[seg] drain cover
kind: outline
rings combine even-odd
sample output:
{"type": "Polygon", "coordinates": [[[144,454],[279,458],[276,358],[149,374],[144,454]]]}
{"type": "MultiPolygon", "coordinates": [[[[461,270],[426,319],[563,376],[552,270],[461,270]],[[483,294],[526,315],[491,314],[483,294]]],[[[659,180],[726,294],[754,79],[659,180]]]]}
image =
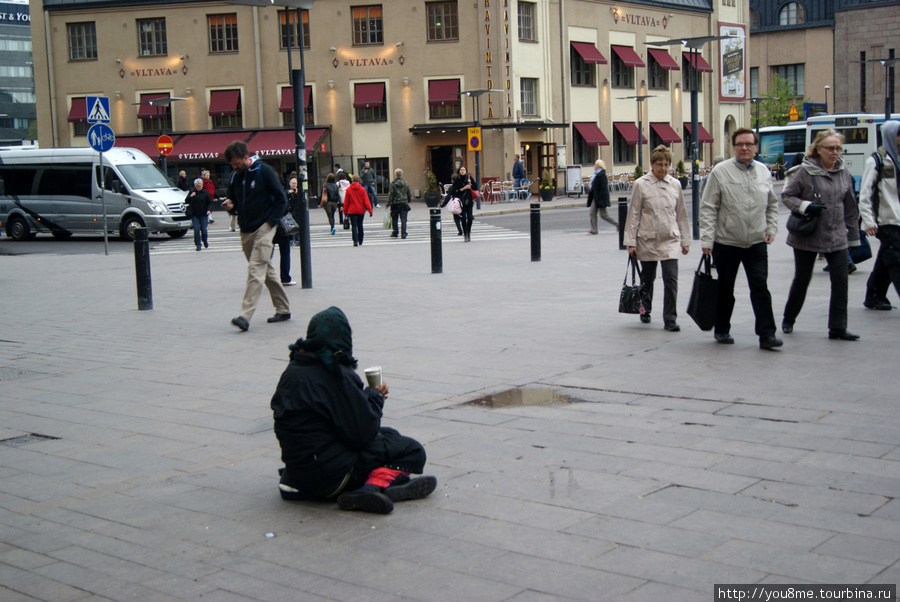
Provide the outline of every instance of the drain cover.
{"type": "Polygon", "coordinates": [[[531,406],[565,404],[574,402],[568,395],[557,393],[556,389],[536,388],[517,388],[482,397],[464,404],[495,408],[513,406],[531,406]]]}
{"type": "Polygon", "coordinates": [[[0,445],[15,447],[21,446],[40,441],[53,440],[57,440],[60,438],[33,433],[3,440],[0,440],[0,445]]]}

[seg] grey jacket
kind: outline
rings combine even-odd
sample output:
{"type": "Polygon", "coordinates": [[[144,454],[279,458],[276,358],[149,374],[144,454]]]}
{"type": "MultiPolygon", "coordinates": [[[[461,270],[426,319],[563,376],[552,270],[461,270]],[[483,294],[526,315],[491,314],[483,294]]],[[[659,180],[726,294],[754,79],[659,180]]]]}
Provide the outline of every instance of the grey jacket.
{"type": "Polygon", "coordinates": [[[785,186],[782,195],[782,202],[789,210],[804,214],[811,203],[818,202],[826,206],[818,220],[817,227],[811,235],[805,236],[788,233],[787,244],[795,249],[824,253],[828,253],[859,245],[859,236],[858,213],[853,187],[852,177],[844,167],[844,161],[840,158],[831,171],[824,170],[816,158],[805,157],[802,164],[793,170],[793,176],[785,186]],[[815,186],[817,186],[820,198],[815,199],[815,186]]]}
{"type": "Polygon", "coordinates": [[[714,242],[744,249],[764,241],[766,235],[776,236],[778,226],[778,199],[773,192],[770,172],[762,163],[755,161],[749,166],[740,163],[735,159],[730,159],[717,164],[711,172],[703,191],[699,215],[702,248],[712,248],[714,242]]]}

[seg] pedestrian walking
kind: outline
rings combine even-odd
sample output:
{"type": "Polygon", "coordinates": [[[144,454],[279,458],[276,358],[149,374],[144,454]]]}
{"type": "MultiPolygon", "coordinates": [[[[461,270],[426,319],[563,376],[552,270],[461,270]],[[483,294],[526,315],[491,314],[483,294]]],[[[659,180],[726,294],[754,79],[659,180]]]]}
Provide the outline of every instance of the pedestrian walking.
{"type": "Polygon", "coordinates": [[[595,169],[590,178],[587,205],[590,209],[590,227],[589,234],[594,235],[598,234],[598,215],[605,221],[615,226],[618,232],[618,224],[607,212],[607,208],[611,206],[609,193],[608,178],[605,169],[605,163],[599,159],[595,163],[595,169]]]}
{"type": "Polygon", "coordinates": [[[372,216],[373,210],[367,194],[365,190],[360,183],[360,179],[358,175],[353,175],[353,181],[347,189],[344,198],[344,213],[349,216],[353,243],[354,247],[362,245],[364,236],[363,221],[366,210],[372,216]]]}
{"type": "Polygon", "coordinates": [[[407,238],[407,215],[410,210],[409,202],[411,202],[411,193],[408,185],[402,177],[403,173],[402,169],[397,168],[394,173],[395,178],[391,183],[387,202],[390,209],[392,232],[391,237],[398,238],[398,221],[401,223],[400,234],[403,240],[407,238]]]}
{"type": "Polygon", "coordinates": [[[187,196],[185,202],[190,204],[191,212],[191,218],[194,235],[194,242],[196,247],[196,251],[201,251],[201,243],[203,248],[208,248],[208,219],[211,212],[212,199],[203,186],[203,181],[200,177],[193,181],[194,189],[187,196]]]}
{"type": "Polygon", "coordinates": [[[340,203],[340,188],[336,182],[334,173],[329,173],[326,178],[326,182],[323,188],[320,199],[319,207],[324,209],[327,216],[330,227],[330,234],[334,235],[336,231],[335,220],[335,213],[340,203]]]}
{"type": "Polygon", "coordinates": [[[251,158],[246,144],[242,141],[237,140],[225,147],[225,158],[233,170],[228,188],[228,195],[222,206],[226,210],[237,208],[241,237],[241,246],[248,263],[248,276],[240,315],[232,319],[232,324],[243,331],[247,331],[264,285],[269,291],[276,313],[266,321],[273,323],[291,319],[290,301],[272,264],[273,244],[278,222],[287,210],[287,200],[275,171],[256,157],[251,158]]]}

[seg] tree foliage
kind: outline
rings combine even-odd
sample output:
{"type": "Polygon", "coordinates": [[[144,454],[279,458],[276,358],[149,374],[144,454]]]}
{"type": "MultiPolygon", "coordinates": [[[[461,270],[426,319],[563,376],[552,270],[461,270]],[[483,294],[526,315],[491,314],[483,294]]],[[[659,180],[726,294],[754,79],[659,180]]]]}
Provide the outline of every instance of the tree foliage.
{"type": "Polygon", "coordinates": [[[790,122],[789,114],[790,106],[794,103],[801,112],[803,104],[811,101],[796,95],[794,83],[773,73],[769,92],[760,96],[756,107],[750,107],[754,113],[751,118],[754,125],[758,115],[759,127],[776,125],[782,126],[790,122]]]}

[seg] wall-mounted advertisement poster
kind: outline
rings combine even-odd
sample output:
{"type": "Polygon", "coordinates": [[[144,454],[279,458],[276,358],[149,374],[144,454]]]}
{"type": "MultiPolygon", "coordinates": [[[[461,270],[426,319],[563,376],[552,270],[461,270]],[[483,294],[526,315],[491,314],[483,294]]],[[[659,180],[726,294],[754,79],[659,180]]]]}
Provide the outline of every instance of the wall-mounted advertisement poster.
{"type": "Polygon", "coordinates": [[[746,31],[744,25],[719,22],[719,36],[731,36],[719,41],[720,63],[719,98],[721,102],[743,102],[746,98],[746,31]]]}

